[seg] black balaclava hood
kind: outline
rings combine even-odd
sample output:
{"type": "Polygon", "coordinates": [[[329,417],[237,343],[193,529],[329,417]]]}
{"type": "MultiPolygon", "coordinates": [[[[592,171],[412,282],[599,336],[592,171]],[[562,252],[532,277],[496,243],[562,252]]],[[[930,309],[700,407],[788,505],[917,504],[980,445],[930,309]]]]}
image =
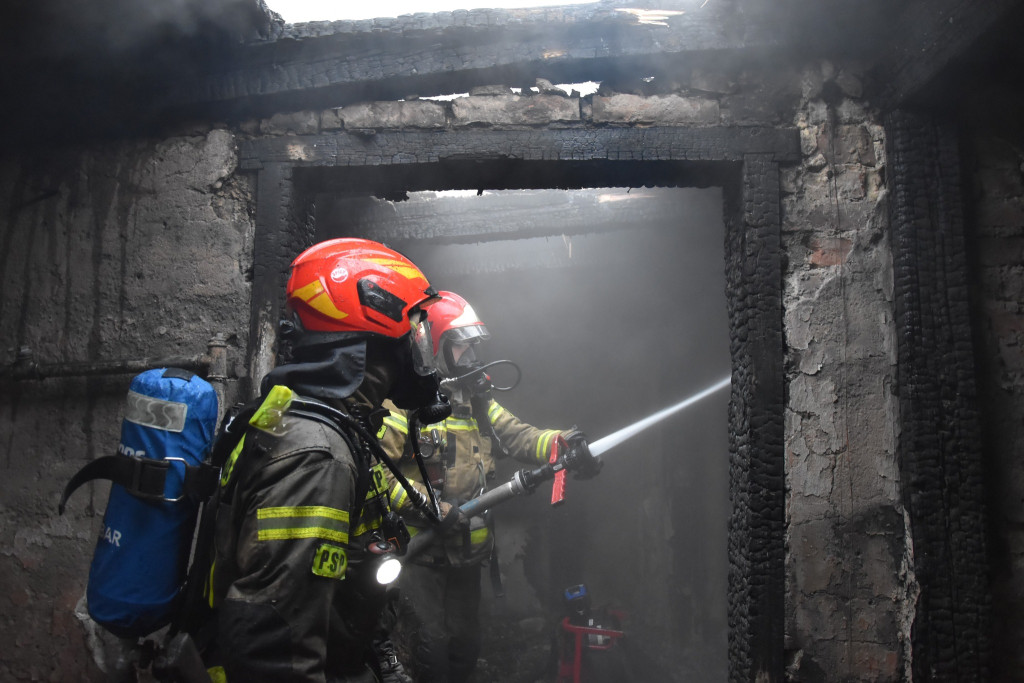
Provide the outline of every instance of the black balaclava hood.
{"type": "Polygon", "coordinates": [[[270,371],[261,382],[261,393],[265,394],[275,385],[284,385],[301,395],[329,401],[348,399],[373,409],[378,408],[385,397],[390,398],[398,408],[423,411],[425,419],[433,422],[449,416],[450,408],[446,398],[440,395],[437,377],[416,375],[404,340],[355,338],[338,340],[335,336],[325,344],[298,343],[290,351],[290,360],[270,371]]]}
{"type": "Polygon", "coordinates": [[[261,393],[265,394],[273,385],[284,385],[299,394],[323,400],[340,400],[352,396],[363,383],[366,369],[367,340],[363,338],[333,342],[329,347],[315,346],[294,349],[290,361],[271,370],[264,378],[261,384],[261,393]]]}

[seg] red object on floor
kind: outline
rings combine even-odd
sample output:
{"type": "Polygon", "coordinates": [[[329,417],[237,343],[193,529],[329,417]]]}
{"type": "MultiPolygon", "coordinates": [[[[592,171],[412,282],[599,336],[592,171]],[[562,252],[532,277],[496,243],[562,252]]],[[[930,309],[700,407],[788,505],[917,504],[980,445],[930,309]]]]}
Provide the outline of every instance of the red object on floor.
{"type": "MultiPolygon", "coordinates": [[[[616,640],[625,636],[625,631],[595,626],[584,626],[572,624],[569,617],[565,617],[561,622],[562,629],[573,637],[573,648],[571,660],[567,655],[567,651],[563,649],[559,664],[558,683],[582,683],[581,674],[583,650],[607,650],[614,646],[616,640]],[[589,638],[583,639],[590,635],[603,637],[602,642],[594,642],[589,638]]],[[[620,622],[624,620],[625,614],[615,610],[609,610],[609,614],[617,618],[620,622]]]]}

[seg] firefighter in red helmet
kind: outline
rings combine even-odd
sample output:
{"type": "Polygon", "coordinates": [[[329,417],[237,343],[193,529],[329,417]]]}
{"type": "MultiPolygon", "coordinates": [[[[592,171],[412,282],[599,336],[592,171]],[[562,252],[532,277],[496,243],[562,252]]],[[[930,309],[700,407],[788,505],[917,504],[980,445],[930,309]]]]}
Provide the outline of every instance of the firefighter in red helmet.
{"type": "MultiPolygon", "coordinates": [[[[401,579],[401,637],[410,655],[413,672],[419,683],[466,681],[474,670],[480,649],[479,607],[482,564],[491,558],[492,575],[497,569],[491,524],[482,517],[465,518],[458,515],[458,506],[484,493],[495,476],[495,457],[509,456],[536,466],[547,462],[554,442],[561,435],[574,452],[587,454],[576,469],[577,476],[592,476],[600,470],[600,461],[590,456],[584,435],[576,430],[539,429],[522,422],[491,397],[489,380],[477,361],[477,347],[491,335],[470,304],[458,294],[443,291],[428,313],[436,365],[442,377],[443,391],[451,398],[453,413],[449,418],[430,425],[417,419],[411,429],[408,410],[392,410],[380,434],[383,447],[411,474],[418,466],[410,459],[414,438],[422,454],[431,485],[437,490],[445,518],[437,542],[406,564],[401,579]]],[[[403,513],[413,532],[429,524],[411,503],[422,495],[422,491],[409,491],[397,481],[390,482],[391,505],[403,513]]]]}
{"type": "Polygon", "coordinates": [[[372,641],[379,633],[381,613],[388,600],[384,572],[408,535],[399,517],[391,510],[384,471],[385,460],[374,436],[381,426],[380,404],[387,398],[407,411],[425,411],[425,419],[443,417],[449,412],[447,401],[440,395],[426,313],[438,297],[421,271],[402,255],[374,241],[336,238],[311,247],[293,261],[287,288],[287,320],[283,323],[281,341],[288,357],[263,379],[261,402],[248,418],[243,437],[223,469],[208,599],[214,614],[208,633],[197,638],[206,649],[214,680],[324,682],[379,680],[380,673],[372,641]]]}

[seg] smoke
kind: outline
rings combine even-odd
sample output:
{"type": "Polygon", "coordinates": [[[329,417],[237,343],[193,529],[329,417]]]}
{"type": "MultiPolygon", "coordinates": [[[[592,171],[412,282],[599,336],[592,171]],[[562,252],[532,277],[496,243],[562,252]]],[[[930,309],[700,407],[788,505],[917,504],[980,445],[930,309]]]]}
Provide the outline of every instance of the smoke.
{"type": "Polygon", "coordinates": [[[170,41],[216,32],[240,38],[255,23],[258,16],[268,17],[266,7],[256,0],[224,0],[220,2],[207,2],[203,0],[163,0],[159,2],[123,2],[115,0],[99,0],[92,2],[80,2],[76,0],[54,0],[50,2],[16,2],[8,9],[4,51],[14,58],[28,63],[36,60],[58,61],[77,56],[91,62],[105,62],[108,58],[139,49],[156,49],[170,41]]]}
{"type": "MultiPolygon", "coordinates": [[[[511,359],[522,367],[523,379],[514,390],[494,396],[506,409],[536,427],[565,429],[575,424],[594,441],[711,386],[730,373],[725,295],[722,198],[720,189],[636,188],[505,191],[462,194],[410,193],[408,201],[394,203],[371,199],[318,201],[317,238],[345,235],[369,236],[391,242],[421,267],[435,287],[459,292],[471,302],[493,335],[480,349],[481,360],[511,359]]],[[[563,588],[585,582],[598,603],[611,603],[643,617],[637,635],[678,659],[674,672],[690,671],[700,680],[725,679],[728,485],[727,391],[720,391],[620,444],[597,478],[584,482],[569,478],[565,505],[550,509],[545,489],[502,506],[495,514],[509,603],[557,613],[563,588]]],[[[495,483],[505,481],[522,463],[502,460],[495,483]]]]}

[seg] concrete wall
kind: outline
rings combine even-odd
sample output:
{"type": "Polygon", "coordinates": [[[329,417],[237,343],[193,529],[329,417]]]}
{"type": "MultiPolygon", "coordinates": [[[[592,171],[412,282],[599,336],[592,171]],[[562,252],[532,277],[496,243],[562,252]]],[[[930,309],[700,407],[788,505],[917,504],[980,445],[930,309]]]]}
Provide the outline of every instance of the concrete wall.
{"type": "Polygon", "coordinates": [[[801,132],[804,160],[785,174],[784,227],[788,267],[785,277],[788,399],[786,441],[788,550],[787,639],[788,670],[793,680],[899,681],[906,663],[904,645],[908,637],[913,605],[913,578],[906,571],[909,558],[895,453],[899,411],[894,398],[895,361],[892,269],[886,208],[884,133],[880,123],[860,96],[857,74],[825,63],[804,70],[804,90],[796,120],[801,132]]]}
{"type": "MultiPolygon", "coordinates": [[[[2,364],[13,363],[19,348],[29,347],[37,363],[191,356],[206,353],[208,340],[218,333],[227,336],[231,375],[248,332],[253,195],[247,178],[236,174],[235,137],[223,129],[190,136],[53,151],[0,161],[0,230],[3,298],[0,310],[2,364]]],[[[84,591],[89,561],[106,502],[107,485],[91,484],[75,493],[64,516],[57,516],[57,502],[68,479],[86,462],[116,450],[129,374],[87,378],[5,381],[0,406],[0,442],[3,448],[3,475],[0,479],[0,581],[2,596],[0,680],[101,680],[85,646],[90,635],[73,613],[84,591]]]]}
{"type": "MultiPolygon", "coordinates": [[[[236,334],[235,348],[244,349],[249,310],[247,272],[250,255],[252,189],[234,167],[233,136],[402,128],[762,125],[800,128],[804,160],[783,170],[787,408],[786,423],[788,556],[786,642],[791,680],[897,681],[905,675],[914,579],[904,570],[909,552],[893,454],[898,421],[891,393],[894,361],[890,261],[886,229],[883,141],[879,120],[862,98],[856,67],[809,63],[769,69],[694,70],[655,91],[640,80],[610,84],[593,97],[569,96],[546,88],[539,94],[479,94],[447,103],[422,100],[367,103],[322,111],[289,113],[200,136],[92,148],[43,160],[5,160],[2,171],[5,259],[2,329],[8,361],[18,346],[31,345],[39,360],[199,353],[212,333],[236,334]]],[[[3,483],[3,530],[4,640],[21,646],[0,665],[4,679],[96,677],[84,649],[85,634],[70,614],[81,592],[104,501],[102,487],[78,493],[64,519],[54,513],[58,491],[74,469],[116,445],[123,378],[18,384],[4,395],[1,415],[7,470],[3,483]]]]}

